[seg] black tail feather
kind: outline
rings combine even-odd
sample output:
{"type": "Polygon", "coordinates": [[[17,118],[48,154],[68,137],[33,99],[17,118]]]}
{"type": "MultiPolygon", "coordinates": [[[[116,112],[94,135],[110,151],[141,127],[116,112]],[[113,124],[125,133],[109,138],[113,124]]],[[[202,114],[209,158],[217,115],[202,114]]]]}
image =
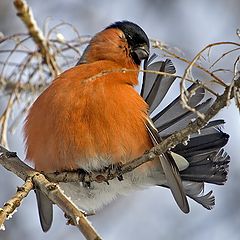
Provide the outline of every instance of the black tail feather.
{"type": "Polygon", "coordinates": [[[200,133],[199,135],[191,138],[187,145],[182,144],[178,144],[174,149],[174,153],[175,152],[187,158],[192,157],[197,154],[199,155],[202,154],[206,153],[210,154],[212,152],[217,150],[217,151],[224,146],[225,146],[228,141],[229,137],[229,135],[225,133],[220,130],[214,130],[217,131],[210,134],[206,134],[206,135],[200,133]]]}
{"type": "Polygon", "coordinates": [[[230,158],[228,154],[222,149],[219,151],[217,151],[210,154],[207,153],[193,156],[186,159],[188,160],[190,165],[189,166],[186,170],[180,172],[180,174],[183,180],[193,181],[198,182],[206,182],[215,184],[222,185],[226,182],[229,166],[230,158]]]}

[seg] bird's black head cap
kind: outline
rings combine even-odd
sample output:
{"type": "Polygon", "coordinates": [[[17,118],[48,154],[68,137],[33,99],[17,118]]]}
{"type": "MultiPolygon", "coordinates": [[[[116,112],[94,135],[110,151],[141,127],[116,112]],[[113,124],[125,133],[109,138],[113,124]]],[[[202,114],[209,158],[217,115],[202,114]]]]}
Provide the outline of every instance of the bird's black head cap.
{"type": "Polygon", "coordinates": [[[139,65],[141,61],[142,60],[147,58],[149,54],[149,40],[146,34],[141,27],[134,23],[129,21],[119,21],[112,24],[105,29],[113,28],[117,28],[121,30],[124,34],[130,47],[131,47],[132,51],[131,53],[135,63],[139,65]],[[136,51],[140,49],[142,50],[140,51],[136,51]],[[140,48],[143,47],[144,45],[144,48],[140,48]]]}

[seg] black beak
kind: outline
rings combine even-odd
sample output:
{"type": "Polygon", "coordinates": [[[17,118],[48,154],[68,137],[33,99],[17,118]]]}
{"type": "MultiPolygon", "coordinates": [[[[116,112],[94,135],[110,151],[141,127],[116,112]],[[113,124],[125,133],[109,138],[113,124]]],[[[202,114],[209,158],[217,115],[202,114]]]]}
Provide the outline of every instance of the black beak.
{"type": "Polygon", "coordinates": [[[136,48],[133,50],[137,56],[138,56],[139,60],[143,60],[148,58],[149,56],[149,47],[146,45],[142,45],[144,46],[140,46],[136,48]]]}
{"type": "Polygon", "coordinates": [[[149,55],[149,47],[146,45],[142,45],[140,46],[139,46],[133,49],[131,53],[134,60],[136,64],[140,65],[141,61],[144,60],[148,59],[149,55]]]}

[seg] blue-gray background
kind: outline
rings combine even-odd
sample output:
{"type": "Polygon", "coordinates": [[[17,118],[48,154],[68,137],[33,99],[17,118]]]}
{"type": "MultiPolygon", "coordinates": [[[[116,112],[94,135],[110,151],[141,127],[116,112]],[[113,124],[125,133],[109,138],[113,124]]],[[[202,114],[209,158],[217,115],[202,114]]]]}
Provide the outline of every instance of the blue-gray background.
{"type": "MultiPolygon", "coordinates": [[[[112,22],[126,19],[135,22],[141,26],[151,38],[158,39],[183,50],[187,57],[192,57],[203,47],[209,43],[219,41],[238,41],[235,32],[240,26],[239,10],[240,0],[211,0],[196,1],[184,0],[180,1],[148,0],[123,0],[119,1],[95,0],[90,1],[78,0],[57,0],[47,1],[27,0],[40,26],[42,26],[47,17],[51,17],[53,21],[61,20],[72,23],[83,35],[96,33],[112,22]]],[[[239,148],[239,128],[240,124],[239,113],[233,103],[229,107],[221,112],[218,116],[224,118],[226,122],[225,129],[231,136],[229,143],[226,148],[232,159],[229,176],[229,180],[224,187],[213,187],[216,198],[216,206],[212,211],[208,211],[191,201],[191,213],[187,215],[183,214],[177,207],[169,191],[157,187],[122,197],[90,219],[98,231],[107,240],[118,239],[157,239],[172,240],[176,239],[193,240],[207,239],[216,240],[240,240],[240,177],[239,173],[240,167],[238,154],[239,148]]],[[[58,240],[65,239],[84,239],[75,227],[66,226],[62,212],[55,207],[54,223],[49,233],[42,233],[39,223],[35,198],[32,192],[29,197],[25,199],[22,205],[12,219],[6,222],[6,230],[0,233],[0,240],[21,239],[33,239],[37,240],[44,239],[58,240]]],[[[22,23],[15,15],[15,10],[10,0],[0,0],[0,29],[5,35],[13,33],[26,31],[22,23]]],[[[0,201],[1,205],[14,193],[17,185],[21,185],[22,181],[0,168],[0,201]]],[[[16,134],[10,137],[10,149],[16,151],[24,158],[24,150],[22,140],[21,124],[16,134]]],[[[1,97],[1,106],[4,101],[1,97]]],[[[183,71],[180,67],[179,72],[183,71]]]]}

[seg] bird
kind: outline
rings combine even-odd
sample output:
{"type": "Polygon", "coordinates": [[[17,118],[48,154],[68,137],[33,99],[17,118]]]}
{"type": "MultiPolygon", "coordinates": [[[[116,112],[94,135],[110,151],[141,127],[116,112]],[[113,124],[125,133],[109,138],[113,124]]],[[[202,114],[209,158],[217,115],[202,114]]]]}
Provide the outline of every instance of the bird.
{"type": "MultiPolygon", "coordinates": [[[[107,167],[127,163],[141,156],[168,136],[186,126],[197,115],[182,107],[180,95],[160,112],[154,115],[154,110],[159,106],[176,78],[174,74],[176,70],[171,60],[156,61],[154,55],[150,56],[150,41],[143,29],[135,23],[125,20],[113,23],[93,36],[76,65],[60,74],[40,95],[31,106],[25,120],[24,131],[26,154],[26,159],[35,165],[35,169],[46,173],[77,170],[81,169],[86,172],[99,171],[107,167]],[[150,72],[144,72],[143,77],[142,89],[138,93],[135,87],[139,82],[139,72],[142,62],[145,69],[165,72],[171,75],[157,75],[150,72]]],[[[214,197],[211,191],[203,196],[204,182],[222,185],[226,182],[230,157],[222,148],[227,144],[229,136],[221,130],[224,120],[214,120],[206,125],[200,132],[189,136],[188,144],[179,144],[168,151],[128,173],[124,174],[123,179],[114,179],[108,182],[85,184],[81,182],[60,182],[59,186],[68,197],[81,209],[88,211],[97,211],[121,195],[152,186],[161,186],[170,189],[177,204],[184,213],[190,212],[188,198],[193,199],[207,209],[211,209],[214,204],[214,197]]],[[[52,203],[43,193],[36,189],[41,226],[44,232],[48,231],[53,221],[53,214],[52,203]]],[[[206,91],[195,83],[190,86],[189,90],[196,88],[195,94],[189,100],[190,105],[200,111],[205,112],[211,105],[212,99],[202,102],[206,91]]]]}

